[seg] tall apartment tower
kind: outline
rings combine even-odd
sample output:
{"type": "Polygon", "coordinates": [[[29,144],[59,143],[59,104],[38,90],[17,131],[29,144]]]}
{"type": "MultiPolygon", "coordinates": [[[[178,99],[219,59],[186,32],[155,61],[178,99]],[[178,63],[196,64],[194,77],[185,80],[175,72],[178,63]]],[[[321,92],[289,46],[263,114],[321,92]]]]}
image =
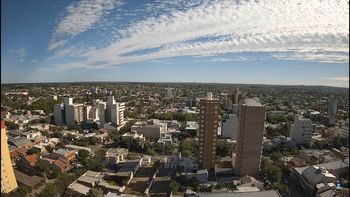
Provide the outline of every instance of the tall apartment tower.
{"type": "Polygon", "coordinates": [[[245,98],[240,106],[239,115],[239,128],[237,134],[237,140],[235,162],[234,166],[236,174],[240,176],[257,176],[260,170],[260,165],[262,152],[263,142],[264,125],[265,115],[265,107],[258,102],[254,99],[250,98],[245,98]]]}
{"type": "Polygon", "coordinates": [[[98,111],[99,123],[99,127],[102,128],[103,128],[103,127],[106,122],[106,103],[104,102],[99,102],[97,105],[98,111]]]}
{"type": "Polygon", "coordinates": [[[54,120],[56,125],[61,125],[65,124],[65,120],[64,105],[62,104],[55,104],[54,107],[54,120]]]}
{"type": "Polygon", "coordinates": [[[332,98],[328,100],[328,115],[334,115],[338,112],[338,108],[337,104],[338,104],[337,100],[333,98],[332,98]]]}
{"type": "Polygon", "coordinates": [[[202,168],[210,170],[215,168],[216,152],[217,132],[218,128],[219,112],[219,100],[212,98],[212,93],[207,93],[207,99],[200,99],[200,108],[199,131],[199,162],[202,168]]]}
{"type": "Polygon", "coordinates": [[[107,109],[108,116],[107,121],[109,121],[118,125],[120,125],[124,124],[124,119],[125,103],[123,102],[117,102],[114,100],[114,96],[108,96],[107,109]]]}
{"type": "Polygon", "coordinates": [[[1,119],[1,193],[8,193],[12,191],[18,187],[14,173],[12,164],[10,158],[9,147],[8,147],[6,131],[5,121],[1,119]]]}
{"type": "Polygon", "coordinates": [[[173,96],[173,90],[172,92],[173,88],[166,88],[166,98],[172,98],[173,96]]]}
{"type": "Polygon", "coordinates": [[[71,124],[82,122],[84,119],[84,109],[83,104],[67,104],[69,105],[65,105],[65,109],[66,125],[73,125],[71,124]]]}
{"type": "Polygon", "coordinates": [[[83,114],[84,112],[84,119],[83,117],[84,121],[85,121],[93,119],[92,114],[93,116],[92,107],[93,106],[88,105],[83,107],[85,108],[84,109],[83,114]]]}
{"type": "Polygon", "coordinates": [[[311,120],[306,118],[303,118],[302,115],[296,114],[294,117],[294,122],[292,126],[291,125],[290,137],[298,144],[310,145],[313,131],[313,124],[311,120]]]}

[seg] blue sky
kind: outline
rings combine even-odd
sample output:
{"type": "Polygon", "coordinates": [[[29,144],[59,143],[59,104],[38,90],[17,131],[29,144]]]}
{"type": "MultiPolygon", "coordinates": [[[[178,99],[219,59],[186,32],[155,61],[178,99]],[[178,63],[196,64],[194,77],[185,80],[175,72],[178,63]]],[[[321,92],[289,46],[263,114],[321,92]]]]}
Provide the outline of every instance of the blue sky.
{"type": "Polygon", "coordinates": [[[349,6],[346,0],[335,0],[325,1],[317,0],[273,1],[269,0],[247,1],[225,0],[217,1],[195,0],[176,0],[172,1],[160,0],[147,1],[129,0],[82,0],[78,1],[34,0],[3,0],[1,6],[1,83],[43,82],[98,81],[177,82],[207,82],[298,85],[325,85],[343,87],[349,87],[349,18],[349,6]]]}

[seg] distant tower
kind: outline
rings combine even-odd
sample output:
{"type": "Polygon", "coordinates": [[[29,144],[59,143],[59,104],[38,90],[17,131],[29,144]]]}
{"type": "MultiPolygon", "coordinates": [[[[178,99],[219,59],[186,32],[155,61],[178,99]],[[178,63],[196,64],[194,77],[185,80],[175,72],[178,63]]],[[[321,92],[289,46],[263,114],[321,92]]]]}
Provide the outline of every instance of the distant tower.
{"type": "Polygon", "coordinates": [[[55,104],[54,107],[54,120],[56,125],[61,125],[65,124],[65,120],[64,105],[62,104],[55,104]]]}
{"type": "Polygon", "coordinates": [[[14,173],[13,167],[10,158],[9,147],[8,147],[6,131],[5,121],[1,119],[1,193],[8,193],[12,191],[18,187],[14,173]]]}
{"type": "Polygon", "coordinates": [[[310,145],[311,143],[312,136],[313,130],[313,124],[311,120],[309,119],[303,118],[302,115],[296,114],[294,117],[294,122],[292,126],[291,125],[290,137],[298,144],[310,145]]]}
{"type": "Polygon", "coordinates": [[[328,115],[331,115],[329,116],[337,114],[338,110],[338,105],[337,107],[338,103],[337,100],[333,98],[330,98],[328,101],[328,115]]]}
{"type": "Polygon", "coordinates": [[[166,98],[172,98],[173,96],[173,90],[172,92],[173,88],[166,88],[166,98]]]}
{"type": "Polygon", "coordinates": [[[260,165],[262,152],[263,142],[264,125],[265,117],[265,107],[256,101],[256,99],[248,98],[243,100],[243,104],[240,105],[239,116],[239,127],[237,135],[237,139],[235,163],[234,167],[237,175],[242,176],[257,176],[260,170],[260,165]]]}
{"type": "Polygon", "coordinates": [[[207,99],[200,99],[200,109],[199,132],[199,161],[203,169],[215,169],[216,152],[217,132],[218,128],[219,110],[219,100],[213,98],[211,93],[207,93],[207,99]]]}

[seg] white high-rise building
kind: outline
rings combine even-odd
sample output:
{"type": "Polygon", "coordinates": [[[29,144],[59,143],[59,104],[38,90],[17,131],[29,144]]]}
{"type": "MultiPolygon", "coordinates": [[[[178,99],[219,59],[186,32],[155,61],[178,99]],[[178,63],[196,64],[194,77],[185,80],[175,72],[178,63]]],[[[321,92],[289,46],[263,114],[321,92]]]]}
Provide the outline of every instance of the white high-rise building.
{"type": "Polygon", "coordinates": [[[54,107],[54,120],[56,125],[63,125],[65,122],[64,105],[62,104],[55,104],[54,107]]]}
{"type": "Polygon", "coordinates": [[[116,105],[117,115],[116,124],[119,125],[123,125],[124,123],[124,119],[125,103],[123,102],[117,102],[116,105]]]}
{"type": "Polygon", "coordinates": [[[92,119],[93,119],[92,116],[91,109],[92,111],[92,106],[88,105],[86,106],[84,106],[84,119],[83,117],[84,121],[86,121],[92,119]]]}
{"type": "Polygon", "coordinates": [[[84,111],[83,104],[68,104],[70,105],[65,105],[66,124],[67,125],[73,125],[71,124],[82,122],[84,118],[84,114],[83,111],[84,111]]]}
{"type": "Polygon", "coordinates": [[[338,106],[337,106],[338,104],[337,100],[336,100],[333,98],[332,98],[328,100],[328,115],[335,115],[338,111],[338,106]]]}
{"type": "Polygon", "coordinates": [[[222,137],[226,138],[235,139],[237,134],[239,124],[239,120],[237,115],[235,114],[228,114],[227,119],[223,122],[222,123],[222,137]]]}
{"type": "Polygon", "coordinates": [[[99,102],[97,105],[98,111],[99,127],[102,128],[103,128],[103,126],[106,122],[106,118],[105,120],[106,116],[105,117],[106,113],[106,103],[104,102],[99,102]]]}
{"type": "Polygon", "coordinates": [[[94,121],[99,120],[99,116],[98,107],[91,107],[91,109],[89,115],[90,119],[94,121]]]}
{"type": "Polygon", "coordinates": [[[121,102],[117,102],[114,100],[114,96],[108,96],[108,100],[107,107],[108,118],[106,120],[113,123],[117,124],[118,126],[124,124],[124,119],[125,103],[121,102]]]}
{"type": "Polygon", "coordinates": [[[172,98],[173,96],[173,91],[172,93],[173,88],[166,88],[166,98],[172,98]]]}
{"type": "Polygon", "coordinates": [[[64,105],[72,105],[73,103],[73,98],[65,97],[64,98],[64,105]]]}
{"type": "Polygon", "coordinates": [[[294,117],[294,124],[291,126],[290,137],[298,144],[310,145],[313,131],[313,125],[311,120],[309,119],[303,118],[302,115],[296,114],[294,117]]]}

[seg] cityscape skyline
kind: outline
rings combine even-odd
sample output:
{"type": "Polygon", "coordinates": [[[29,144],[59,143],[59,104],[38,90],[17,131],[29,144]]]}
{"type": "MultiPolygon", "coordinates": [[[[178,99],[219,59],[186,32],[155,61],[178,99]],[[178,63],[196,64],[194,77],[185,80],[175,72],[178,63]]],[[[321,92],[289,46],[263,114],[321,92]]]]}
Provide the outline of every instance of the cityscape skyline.
{"type": "Polygon", "coordinates": [[[253,84],[304,85],[322,85],[349,88],[349,47],[348,20],[349,10],[347,1],[332,1],[324,2],[319,0],[286,2],[272,1],[249,1],[245,2],[233,1],[177,1],[171,2],[159,0],[141,2],[116,0],[102,1],[30,1],[2,1],[2,25],[1,83],[71,82],[76,81],[178,82],[230,83],[253,84]]]}

